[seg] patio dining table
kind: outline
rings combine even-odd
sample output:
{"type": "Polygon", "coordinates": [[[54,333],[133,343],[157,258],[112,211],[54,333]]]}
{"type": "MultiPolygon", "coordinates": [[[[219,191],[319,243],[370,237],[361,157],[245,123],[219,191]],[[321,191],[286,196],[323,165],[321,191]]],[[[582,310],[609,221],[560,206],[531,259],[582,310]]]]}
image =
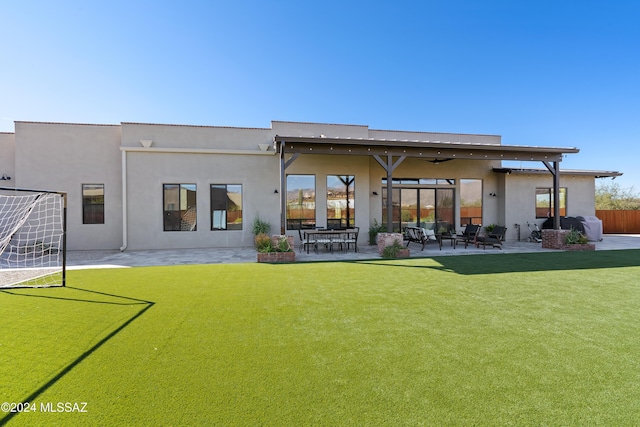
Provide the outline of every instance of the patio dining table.
{"type": "MultiPolygon", "coordinates": [[[[314,230],[305,230],[303,233],[303,237],[306,242],[307,253],[309,253],[309,246],[315,241],[316,244],[314,246],[317,254],[317,248],[319,244],[323,244],[330,252],[333,252],[333,244],[347,245],[348,242],[355,242],[357,234],[356,230],[346,229],[316,229],[314,230]]],[[[354,243],[355,250],[357,251],[357,244],[354,243]]]]}

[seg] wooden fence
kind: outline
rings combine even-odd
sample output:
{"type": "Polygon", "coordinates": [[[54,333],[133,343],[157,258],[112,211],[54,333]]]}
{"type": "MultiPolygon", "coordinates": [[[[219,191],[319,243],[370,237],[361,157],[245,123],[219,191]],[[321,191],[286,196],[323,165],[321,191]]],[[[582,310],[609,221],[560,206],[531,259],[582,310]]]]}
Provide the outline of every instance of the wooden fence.
{"type": "Polygon", "coordinates": [[[596,216],[603,221],[603,233],[608,234],[640,234],[640,210],[596,210],[596,216]]]}

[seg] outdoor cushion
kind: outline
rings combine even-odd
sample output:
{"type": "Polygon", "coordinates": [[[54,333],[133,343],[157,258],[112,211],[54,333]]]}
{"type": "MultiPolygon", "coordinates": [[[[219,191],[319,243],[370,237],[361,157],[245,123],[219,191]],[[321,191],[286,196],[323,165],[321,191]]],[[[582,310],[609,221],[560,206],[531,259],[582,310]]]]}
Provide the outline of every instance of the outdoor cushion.
{"type": "Polygon", "coordinates": [[[436,236],[435,235],[435,231],[431,229],[423,229],[424,233],[428,240],[437,240],[436,236]]]}

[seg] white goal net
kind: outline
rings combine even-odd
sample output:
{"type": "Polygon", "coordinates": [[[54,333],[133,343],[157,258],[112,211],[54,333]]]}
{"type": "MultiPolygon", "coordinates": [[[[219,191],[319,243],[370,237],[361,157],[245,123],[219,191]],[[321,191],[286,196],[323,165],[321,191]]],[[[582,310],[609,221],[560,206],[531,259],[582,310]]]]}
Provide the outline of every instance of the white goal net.
{"type": "Polygon", "coordinates": [[[64,193],[20,189],[0,188],[0,288],[64,286],[66,262],[65,255],[66,197],[64,193]]]}

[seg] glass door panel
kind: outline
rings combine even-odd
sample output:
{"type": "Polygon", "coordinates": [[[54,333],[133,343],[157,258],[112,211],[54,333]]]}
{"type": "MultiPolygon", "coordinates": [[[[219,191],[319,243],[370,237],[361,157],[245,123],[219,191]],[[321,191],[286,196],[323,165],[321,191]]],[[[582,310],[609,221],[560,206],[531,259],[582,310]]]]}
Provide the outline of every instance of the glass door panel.
{"type": "Polygon", "coordinates": [[[436,205],[437,209],[436,213],[437,227],[437,232],[448,232],[455,229],[454,220],[455,220],[454,205],[454,189],[437,189],[437,201],[436,205]]]}
{"type": "Polygon", "coordinates": [[[400,189],[401,211],[401,230],[408,226],[415,227],[418,225],[418,189],[411,189],[403,188],[400,189]]]}

